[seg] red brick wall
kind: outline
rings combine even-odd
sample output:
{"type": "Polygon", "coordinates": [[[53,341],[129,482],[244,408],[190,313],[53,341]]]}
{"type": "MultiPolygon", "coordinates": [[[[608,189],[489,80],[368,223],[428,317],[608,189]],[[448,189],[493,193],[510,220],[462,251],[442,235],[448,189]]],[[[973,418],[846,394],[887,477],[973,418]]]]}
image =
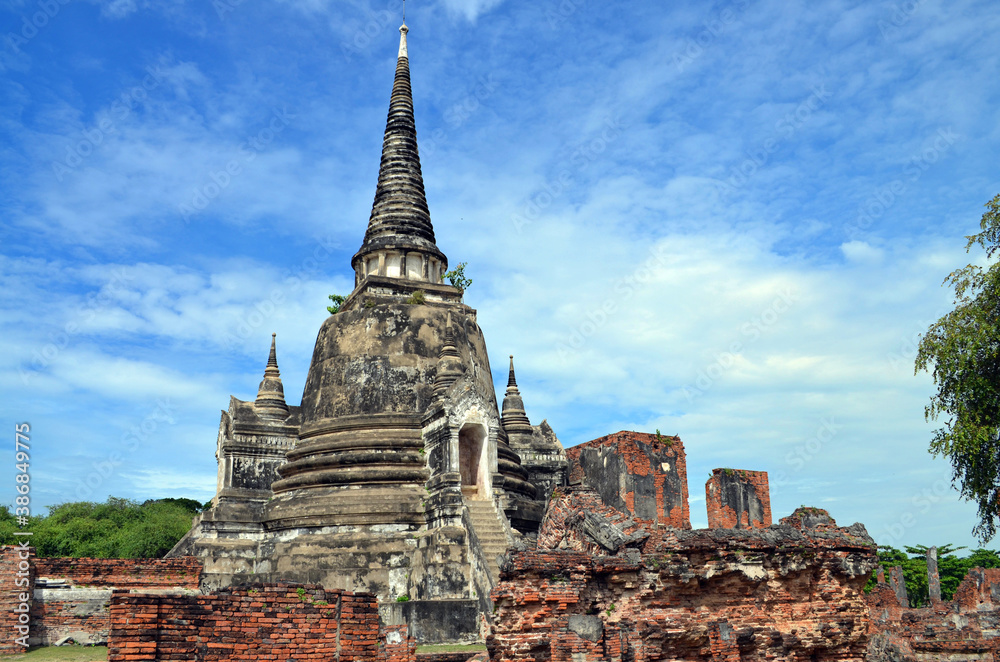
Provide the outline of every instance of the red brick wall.
{"type": "Polygon", "coordinates": [[[32,563],[34,555],[34,549],[30,547],[12,546],[0,546],[0,655],[4,655],[25,652],[27,648],[24,637],[33,635],[34,626],[31,622],[30,611],[32,604],[34,577],[32,563]],[[27,615],[28,623],[23,622],[23,604],[27,604],[29,611],[27,615]],[[21,601],[22,597],[28,598],[27,602],[21,601]]]}
{"type": "Polygon", "coordinates": [[[390,635],[387,647],[380,631],[377,600],[373,595],[336,590],[328,591],[317,585],[265,584],[200,595],[163,595],[116,592],[111,607],[111,636],[109,642],[109,662],[131,662],[145,660],[183,660],[187,662],[270,660],[274,661],[375,662],[412,662],[416,653],[413,639],[390,635]]]}
{"type": "Polygon", "coordinates": [[[186,557],[163,559],[105,559],[56,557],[35,559],[36,574],[39,578],[64,579],[73,586],[110,587],[122,589],[145,588],[167,589],[174,588],[198,589],[202,571],[202,563],[194,557],[186,557]]]}
{"type": "Polygon", "coordinates": [[[5,633],[15,631],[19,615],[13,611],[18,594],[14,589],[25,589],[31,598],[29,621],[31,645],[49,645],[70,635],[79,643],[100,643],[106,641],[110,626],[109,590],[115,588],[198,589],[202,567],[200,562],[192,557],[173,559],[134,559],[36,558],[31,551],[30,563],[31,583],[29,587],[16,587],[20,551],[16,546],[2,546],[0,551],[0,607],[4,610],[0,619],[0,654],[16,651],[15,636],[8,637],[5,633]],[[66,588],[45,588],[45,582],[62,584],[66,588]]]}
{"type": "Polygon", "coordinates": [[[686,467],[686,456],[683,443],[679,437],[629,431],[621,431],[566,449],[570,484],[578,483],[585,480],[585,469],[581,462],[581,454],[587,450],[598,447],[616,452],[622,459],[626,472],[638,477],[652,477],[653,493],[648,495],[637,495],[636,489],[626,490],[621,496],[624,501],[623,507],[631,516],[652,521],[652,518],[643,518],[636,514],[636,496],[647,496],[656,499],[656,520],[659,525],[690,529],[690,519],[686,467]],[[669,501],[669,496],[676,496],[673,506],[669,501]],[[669,470],[663,468],[664,463],[669,466],[669,470]]]}
{"type": "Polygon", "coordinates": [[[924,608],[904,608],[894,592],[887,584],[877,584],[867,598],[871,622],[870,631],[872,641],[868,658],[870,662],[885,662],[896,659],[945,660],[960,659],[1000,659],[1000,641],[996,636],[997,626],[1000,621],[1000,604],[995,603],[993,595],[1000,595],[1000,570],[975,568],[970,571],[957,590],[952,602],[944,602],[924,608]]]}
{"type": "Polygon", "coordinates": [[[608,553],[592,540],[580,534],[573,525],[584,510],[603,516],[622,529],[625,534],[631,534],[642,528],[644,523],[605,505],[597,493],[589,488],[570,487],[557,489],[552,495],[539,530],[537,546],[541,549],[556,549],[588,552],[592,554],[603,554],[608,553]]]}
{"type": "Polygon", "coordinates": [[[772,525],[768,478],[767,472],[733,469],[715,469],[706,484],[706,499],[709,528],[765,528],[772,525]],[[762,507],[758,517],[754,517],[748,505],[754,500],[762,507]]]}
{"type": "Polygon", "coordinates": [[[494,628],[487,642],[492,662],[552,662],[556,660],[662,660],[709,661],[770,660],[775,661],[862,662],[868,638],[868,609],[861,589],[875,564],[876,547],[861,527],[825,531],[815,538],[801,531],[777,537],[772,530],[699,530],[660,529],[647,542],[641,555],[598,556],[576,551],[536,550],[512,554],[502,567],[501,580],[491,595],[496,605],[494,628]],[[573,616],[601,620],[602,634],[589,640],[571,626],[573,616]]]}

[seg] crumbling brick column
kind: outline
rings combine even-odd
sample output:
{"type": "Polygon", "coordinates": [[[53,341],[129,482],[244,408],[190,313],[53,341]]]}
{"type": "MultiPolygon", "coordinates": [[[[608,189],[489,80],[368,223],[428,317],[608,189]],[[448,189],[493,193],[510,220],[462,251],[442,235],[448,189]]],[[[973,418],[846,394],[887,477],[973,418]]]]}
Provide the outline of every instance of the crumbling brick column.
{"type": "Polygon", "coordinates": [[[706,484],[706,498],[709,528],[765,528],[771,526],[772,522],[767,472],[716,468],[706,484]]]}
{"type": "Polygon", "coordinates": [[[659,525],[690,529],[685,450],[681,439],[676,436],[625,431],[621,431],[566,449],[570,485],[582,484],[596,491],[605,505],[641,520],[659,525]]]}
{"type": "Polygon", "coordinates": [[[928,589],[930,602],[933,608],[941,605],[941,587],[937,559],[937,548],[932,546],[926,551],[926,560],[928,576],[928,589]]]}
{"type": "Polygon", "coordinates": [[[903,572],[901,566],[896,566],[891,569],[890,578],[890,585],[895,593],[900,604],[904,608],[909,608],[909,602],[903,572]]]}
{"type": "Polygon", "coordinates": [[[0,547],[0,611],[0,655],[23,653],[27,650],[28,638],[32,633],[33,626],[30,615],[33,600],[34,576],[33,566],[34,556],[34,548],[16,545],[0,547]]]}

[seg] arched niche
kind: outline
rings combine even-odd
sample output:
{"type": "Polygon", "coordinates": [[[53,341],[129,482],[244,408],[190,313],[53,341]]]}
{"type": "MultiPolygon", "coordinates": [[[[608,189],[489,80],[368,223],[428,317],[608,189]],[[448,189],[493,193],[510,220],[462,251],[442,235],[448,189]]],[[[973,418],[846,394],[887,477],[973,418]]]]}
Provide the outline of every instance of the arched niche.
{"type": "Polygon", "coordinates": [[[480,500],[490,499],[490,472],[488,464],[488,437],[486,428],[480,423],[466,423],[459,429],[458,448],[459,470],[463,495],[469,498],[480,500]]]}

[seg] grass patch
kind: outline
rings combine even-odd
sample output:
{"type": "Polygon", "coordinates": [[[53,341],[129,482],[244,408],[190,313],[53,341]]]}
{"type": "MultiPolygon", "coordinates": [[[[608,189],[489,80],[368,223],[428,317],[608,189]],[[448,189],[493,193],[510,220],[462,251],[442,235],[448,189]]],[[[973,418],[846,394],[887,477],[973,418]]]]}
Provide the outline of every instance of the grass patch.
{"type": "Polygon", "coordinates": [[[52,646],[35,648],[24,654],[9,656],[4,656],[4,660],[32,662],[105,662],[107,658],[107,648],[103,646],[80,646],[70,645],[56,647],[52,646]]]}
{"type": "Polygon", "coordinates": [[[435,645],[418,645],[416,650],[417,654],[428,653],[471,652],[482,652],[487,650],[485,644],[462,645],[458,644],[437,644],[435,645]]]}

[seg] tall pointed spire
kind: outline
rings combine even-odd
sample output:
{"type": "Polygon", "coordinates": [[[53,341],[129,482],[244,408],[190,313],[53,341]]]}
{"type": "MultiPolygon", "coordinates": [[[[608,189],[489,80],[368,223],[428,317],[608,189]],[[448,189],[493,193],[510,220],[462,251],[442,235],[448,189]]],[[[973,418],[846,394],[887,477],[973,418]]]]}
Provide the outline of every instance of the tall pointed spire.
{"type": "Polygon", "coordinates": [[[407,43],[408,28],[404,23],[400,28],[400,39],[397,64],[385,132],[378,180],[373,206],[363,244],[352,260],[359,281],[367,275],[375,275],[437,282],[447,267],[447,259],[437,247],[426,199],[418,152],[409,69],[407,43]]]}
{"type": "Polygon", "coordinates": [[[501,422],[504,429],[509,435],[513,433],[531,433],[531,428],[516,382],[513,361],[513,355],[510,355],[510,365],[508,383],[503,402],[501,422]]]}
{"type": "Polygon", "coordinates": [[[276,358],[276,334],[272,333],[272,341],[269,356],[262,381],[259,386],[257,397],[254,404],[254,408],[258,415],[269,418],[278,418],[283,420],[289,416],[289,410],[284,398],[283,387],[276,358]]]}

